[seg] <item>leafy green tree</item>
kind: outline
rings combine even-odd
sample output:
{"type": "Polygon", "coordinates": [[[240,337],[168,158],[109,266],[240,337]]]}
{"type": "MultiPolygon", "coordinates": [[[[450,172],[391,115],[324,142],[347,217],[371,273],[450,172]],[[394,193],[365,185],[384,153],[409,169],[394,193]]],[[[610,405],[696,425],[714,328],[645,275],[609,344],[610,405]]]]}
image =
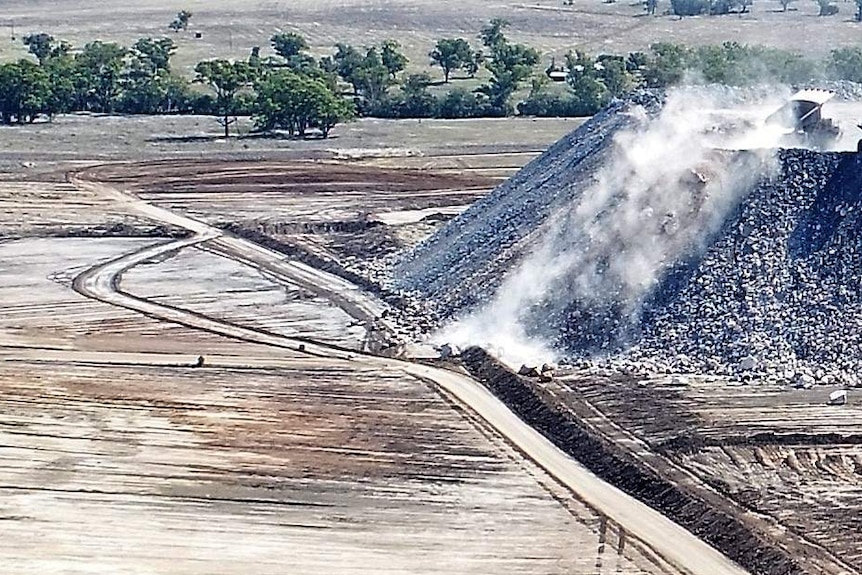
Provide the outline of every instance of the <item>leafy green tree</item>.
{"type": "Polygon", "coordinates": [[[232,62],[222,59],[211,60],[199,62],[195,68],[196,75],[195,81],[209,86],[215,93],[215,108],[218,115],[218,122],[223,127],[225,138],[229,137],[229,126],[235,122],[237,113],[241,108],[240,93],[254,81],[253,70],[245,61],[232,62]]]}
{"type": "Polygon", "coordinates": [[[524,115],[543,117],[562,117],[581,116],[593,114],[598,110],[583,104],[579,98],[569,91],[561,93],[558,85],[552,84],[546,76],[533,79],[531,91],[527,99],[517,105],[519,114],[524,115]]]}
{"type": "Polygon", "coordinates": [[[511,24],[507,20],[500,18],[494,18],[480,30],[480,37],[484,46],[488,48],[493,52],[499,44],[508,42],[503,31],[511,24]]]}
{"type": "Polygon", "coordinates": [[[607,103],[612,93],[602,80],[600,73],[604,71],[605,66],[579,49],[566,54],[567,67],[569,71],[567,81],[578,104],[579,111],[589,111],[593,114],[607,103]]]}
{"type": "Polygon", "coordinates": [[[394,80],[398,72],[404,70],[408,62],[407,56],[400,52],[400,44],[394,40],[389,39],[384,41],[381,45],[380,53],[383,66],[388,70],[391,79],[394,80]]]}
{"type": "Polygon", "coordinates": [[[441,67],[444,75],[444,83],[449,82],[451,72],[461,68],[468,67],[473,63],[474,53],[468,42],[461,38],[445,38],[437,41],[435,48],[429,54],[431,61],[441,67]]]}
{"type": "MultiPolygon", "coordinates": [[[[300,70],[304,72],[308,72],[319,69],[319,64],[314,58],[305,52],[308,48],[307,42],[301,35],[294,33],[280,33],[271,37],[271,44],[278,55],[283,58],[287,66],[295,70],[300,70]]],[[[275,62],[271,59],[267,64],[271,66],[278,66],[283,64],[275,62]]]]}
{"type": "Polygon", "coordinates": [[[359,51],[353,46],[346,44],[338,43],[336,46],[336,52],[332,59],[333,66],[332,67],[339,76],[351,85],[355,96],[359,95],[359,87],[358,72],[363,66],[363,57],[359,51]]]}
{"type": "Polygon", "coordinates": [[[169,24],[169,28],[175,32],[183,31],[187,30],[190,19],[193,15],[191,11],[181,10],[177,15],[175,19],[169,24]]]}
{"type": "Polygon", "coordinates": [[[689,49],[683,45],[668,43],[657,43],[650,46],[649,63],[642,70],[642,75],[647,86],[653,88],[661,88],[677,84],[682,81],[686,71],[690,68],[689,64],[691,57],[689,49]]]}
{"type": "Polygon", "coordinates": [[[291,136],[306,137],[309,128],[318,128],[323,138],[327,137],[334,126],[353,117],[354,113],[349,103],[330,89],[324,82],[289,70],[277,70],[268,74],[256,84],[257,98],[257,111],[255,122],[258,128],[263,130],[286,129],[291,136]]]}
{"type": "Polygon", "coordinates": [[[176,46],[172,39],[166,38],[155,39],[149,38],[141,38],[132,46],[131,53],[133,60],[132,66],[140,68],[150,73],[155,73],[161,71],[170,71],[170,60],[176,49],[176,46]]]}
{"type": "Polygon", "coordinates": [[[441,98],[438,104],[438,116],[444,118],[453,119],[479,117],[485,114],[485,107],[483,101],[474,92],[466,90],[462,88],[454,88],[441,98]]]}
{"type": "Polygon", "coordinates": [[[466,64],[465,69],[471,78],[474,78],[476,74],[479,70],[484,65],[485,61],[485,55],[481,49],[477,49],[472,53],[470,61],[466,64]]]}
{"type": "Polygon", "coordinates": [[[622,56],[606,55],[602,55],[597,58],[594,68],[596,71],[596,76],[605,86],[611,96],[619,97],[630,91],[634,85],[634,80],[626,68],[626,61],[622,56]]]}
{"type": "Polygon", "coordinates": [[[843,80],[855,82],[862,82],[862,48],[855,47],[845,47],[832,50],[827,61],[827,72],[830,78],[836,80],[843,80]]]}
{"type": "Polygon", "coordinates": [[[84,109],[104,113],[110,113],[114,111],[120,89],[120,82],[127,50],[118,44],[95,41],[85,45],[82,51],[75,56],[75,64],[77,72],[75,81],[80,109],[84,109]]]}
{"type": "Polygon", "coordinates": [[[86,102],[85,98],[86,94],[80,93],[77,88],[79,73],[75,60],[71,55],[65,53],[53,56],[48,59],[43,67],[48,75],[50,88],[49,102],[47,109],[49,117],[53,118],[54,114],[67,113],[76,110],[85,109],[86,102]]]}
{"type": "Polygon", "coordinates": [[[486,61],[485,65],[492,75],[490,82],[479,89],[488,97],[490,107],[496,110],[498,114],[507,115],[512,111],[509,101],[512,94],[517,90],[520,83],[530,77],[536,64],[539,60],[539,53],[534,49],[522,44],[513,44],[508,41],[503,33],[503,29],[509,24],[505,20],[495,19],[484,28],[481,35],[484,43],[490,50],[490,59],[486,61]]]}
{"type": "Polygon", "coordinates": [[[20,61],[0,65],[0,121],[5,124],[32,122],[42,113],[47,113],[50,102],[50,82],[47,72],[41,67],[29,60],[18,60],[20,61]]]}
{"type": "Polygon", "coordinates": [[[512,110],[509,100],[519,86],[510,72],[503,71],[493,75],[490,81],[479,88],[479,92],[487,98],[489,109],[488,108],[489,115],[496,116],[504,116],[510,114],[512,110]]]}
{"type": "Polygon", "coordinates": [[[499,45],[492,54],[492,60],[486,65],[492,74],[498,74],[504,71],[511,73],[516,82],[520,82],[528,78],[532,74],[534,66],[539,62],[539,53],[534,49],[522,44],[511,44],[506,42],[499,45]]]}
{"type": "Polygon", "coordinates": [[[336,54],[331,58],[338,75],[352,86],[355,97],[361,99],[362,109],[367,111],[376,109],[383,105],[388,95],[388,90],[392,83],[392,69],[384,64],[383,49],[373,46],[367,49],[364,55],[352,46],[343,44],[336,44],[336,54]]]}
{"type": "Polygon", "coordinates": [[[288,61],[301,54],[309,48],[307,42],[303,36],[292,32],[287,33],[281,33],[273,35],[270,39],[271,44],[275,52],[280,56],[288,61]]]}
{"type": "Polygon", "coordinates": [[[36,57],[42,66],[44,63],[51,54],[53,48],[54,38],[47,33],[29,34],[23,38],[23,44],[28,47],[28,51],[36,57]]]}
{"type": "Polygon", "coordinates": [[[360,93],[364,101],[367,108],[372,109],[381,102],[386,97],[391,81],[391,77],[388,69],[383,65],[382,60],[376,48],[373,47],[368,50],[362,65],[356,73],[356,77],[360,93]]]}
{"type": "Polygon", "coordinates": [[[431,78],[425,73],[419,74],[412,74],[405,79],[401,86],[402,96],[398,108],[399,116],[413,118],[427,118],[432,117],[436,114],[437,100],[428,90],[428,87],[431,82],[431,78]]]}

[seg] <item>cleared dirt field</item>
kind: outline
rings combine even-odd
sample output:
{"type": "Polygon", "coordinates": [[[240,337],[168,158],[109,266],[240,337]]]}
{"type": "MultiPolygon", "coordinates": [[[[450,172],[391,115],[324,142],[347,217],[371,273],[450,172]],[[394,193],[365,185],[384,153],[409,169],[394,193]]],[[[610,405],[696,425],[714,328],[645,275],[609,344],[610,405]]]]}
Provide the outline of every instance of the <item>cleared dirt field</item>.
{"type": "MultiPolygon", "coordinates": [[[[118,221],[146,229],[178,226],[187,220],[96,184],[28,180],[24,169],[0,189],[3,205],[0,247],[0,472],[0,519],[5,530],[0,552],[4,573],[246,573],[252,571],[311,573],[490,573],[681,573],[635,537],[557,482],[436,385],[405,370],[361,362],[344,348],[363,346],[367,325],[355,321],[377,305],[340,289],[337,281],[288,261],[249,264],[264,255],[226,238],[126,237],[116,229],[106,237],[73,237],[118,221]],[[324,280],[331,300],[308,288],[324,280]],[[339,347],[325,348],[304,342],[335,342],[339,347]]],[[[351,197],[347,212],[399,213],[391,198],[401,189],[403,207],[422,208],[442,198],[463,202],[464,186],[474,195],[497,179],[470,175],[403,173],[400,178],[370,167],[264,165],[243,162],[226,169],[212,163],[213,179],[201,178],[214,218],[232,214],[231,203],[219,206],[218,197],[269,206],[276,195],[303,199],[282,205],[295,223],[310,215],[302,205],[318,205],[324,224],[351,197]],[[277,179],[278,172],[296,185],[266,190],[277,179]],[[214,183],[227,172],[233,189],[214,183]]],[[[129,187],[137,184],[134,166],[127,166],[129,187]]],[[[56,181],[60,175],[46,169],[38,178],[56,181]]],[[[153,167],[174,184],[167,165],[153,167]]],[[[196,163],[178,164],[179,170],[194,171],[196,163]]],[[[259,217],[265,209],[251,208],[248,218],[259,217]]],[[[203,201],[187,213],[202,214],[203,201]]]]}
{"type": "MultiPolygon", "coordinates": [[[[671,521],[590,473],[521,421],[463,372],[364,354],[416,331],[376,292],[353,280],[374,277],[381,259],[426,235],[577,125],[579,120],[363,121],[336,127],[330,140],[294,141],[253,137],[246,119],[236,127],[240,137],[222,140],[212,117],[129,118],[76,115],[41,124],[0,129],[0,563],[3,573],[308,573],[741,574],[744,570],[671,521]]],[[[814,2],[782,14],[773,0],[755,5],[753,13],[717,18],[643,17],[640,3],[544,0],[522,3],[469,0],[465,3],[390,0],[247,2],[190,0],[179,6],[155,0],[132,3],[11,0],[3,4],[0,61],[23,56],[22,34],[45,31],[79,45],[96,38],[129,43],[140,37],[161,35],[179,8],[193,11],[191,31],[177,35],[176,67],[186,70],[203,57],[244,57],[276,31],[298,31],[308,38],[316,55],[330,53],[336,41],[365,45],[392,37],[404,44],[414,71],[427,71],[427,53],[441,36],[475,37],[481,25],[498,15],[512,21],[511,38],[538,46],[546,59],[573,47],[613,52],[644,48],[654,41],[719,42],[728,39],[817,52],[854,41],[859,25],[848,21],[853,4],[842,3],[839,17],[816,18],[814,2]]],[[[574,378],[551,389],[562,402],[580,405],[582,419],[675,481],[713,494],[719,506],[739,508],[771,538],[767,543],[799,553],[827,574],[860,571],[858,410],[825,408],[819,396],[697,382],[686,387],[574,378]]]]}
{"type": "MultiPolygon", "coordinates": [[[[208,368],[160,366],[165,360],[181,364],[188,358],[172,355],[118,357],[32,354],[1,348],[0,381],[3,387],[0,459],[4,536],[0,551],[5,573],[106,573],[129,572],[194,573],[268,571],[360,573],[433,573],[509,571],[531,573],[589,572],[598,558],[600,518],[571,499],[556,500],[542,485],[547,480],[499,441],[492,440],[426,385],[403,374],[358,370],[348,363],[285,355],[261,368],[242,365],[247,358],[211,356],[208,368]]],[[[630,550],[643,569],[609,551],[607,561],[625,573],[662,573],[630,550]]]]}
{"type": "Polygon", "coordinates": [[[568,405],[608,437],[626,445],[631,452],[696,490],[716,490],[738,504],[738,513],[755,524],[767,517],[761,529],[782,531],[786,545],[810,546],[809,556],[839,558],[850,573],[862,570],[862,547],[857,536],[862,505],[862,411],[851,391],[848,405],[828,406],[829,393],[836,388],[794,389],[766,382],[743,386],[718,379],[690,378],[659,378],[643,381],[622,377],[593,377],[575,374],[550,387],[564,405],[568,405]],[[698,479],[692,483],[684,478],[689,472],[698,479]]]}

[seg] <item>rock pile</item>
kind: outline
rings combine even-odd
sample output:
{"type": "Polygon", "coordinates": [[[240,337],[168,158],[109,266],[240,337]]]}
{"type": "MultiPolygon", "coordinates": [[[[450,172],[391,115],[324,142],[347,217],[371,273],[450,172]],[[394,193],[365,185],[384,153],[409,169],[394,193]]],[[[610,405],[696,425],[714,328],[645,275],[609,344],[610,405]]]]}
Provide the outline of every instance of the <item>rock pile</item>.
{"type": "Polygon", "coordinates": [[[659,357],[676,369],[736,374],[769,373],[804,386],[810,383],[857,383],[856,374],[862,372],[862,190],[862,159],[855,154],[825,154],[802,150],[781,151],[782,174],[761,182],[724,226],[722,232],[680,284],[663,287],[669,292],[656,294],[655,303],[645,306],[640,322],[641,340],[626,353],[633,358],[659,357]]]}
{"type": "Polygon", "coordinates": [[[620,130],[633,125],[634,119],[627,113],[639,103],[653,110],[659,109],[660,101],[653,94],[643,93],[631,101],[615,102],[592,119],[559,141],[487,196],[481,199],[402,259],[394,269],[395,287],[407,293],[418,294],[426,303],[426,312],[439,321],[488,300],[502,281],[506,273],[537,238],[538,233],[553,214],[579,197],[590,178],[610,153],[613,135],[620,130]]]}
{"type": "MultiPolygon", "coordinates": [[[[659,278],[634,308],[612,298],[597,306],[563,289],[551,294],[566,301],[544,302],[523,314],[527,333],[544,337],[571,358],[603,358],[611,363],[650,364],[658,371],[711,373],[721,375],[771,375],[803,387],[818,383],[858,384],[856,373],[862,373],[862,159],[856,153],[822,153],[795,149],[778,152],[778,172],[758,174],[716,229],[707,231],[674,261],[666,262],[659,278]]],[[[397,287],[427,301],[429,315],[438,322],[489,301],[509,271],[533,249],[553,219],[580,201],[611,152],[613,135],[634,123],[632,109],[637,106],[655,114],[662,102],[650,95],[640,95],[636,101],[617,102],[555,145],[503,185],[459,216],[402,260],[396,267],[397,287]]]]}

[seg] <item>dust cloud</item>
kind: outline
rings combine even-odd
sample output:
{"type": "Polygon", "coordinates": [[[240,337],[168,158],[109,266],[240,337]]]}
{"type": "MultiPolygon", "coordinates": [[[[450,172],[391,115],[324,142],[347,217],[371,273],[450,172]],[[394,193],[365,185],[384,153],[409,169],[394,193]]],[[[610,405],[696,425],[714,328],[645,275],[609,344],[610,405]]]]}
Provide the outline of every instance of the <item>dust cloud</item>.
{"type": "Polygon", "coordinates": [[[634,127],[616,134],[610,154],[571,205],[560,206],[542,227],[539,240],[504,281],[491,303],[447,326],[434,336],[436,341],[462,345],[481,345],[511,365],[557,360],[557,342],[568,337],[583,343],[591,354],[609,351],[637,321],[645,301],[654,295],[670,265],[700,252],[756,181],[777,167],[774,154],[782,132],[755,120],[764,117],[782,101],[768,102],[728,115],[714,96],[684,90],[670,93],[658,116],[651,116],[638,105],[630,109],[634,127]],[[746,149],[745,153],[731,153],[731,149],[746,149]]]}

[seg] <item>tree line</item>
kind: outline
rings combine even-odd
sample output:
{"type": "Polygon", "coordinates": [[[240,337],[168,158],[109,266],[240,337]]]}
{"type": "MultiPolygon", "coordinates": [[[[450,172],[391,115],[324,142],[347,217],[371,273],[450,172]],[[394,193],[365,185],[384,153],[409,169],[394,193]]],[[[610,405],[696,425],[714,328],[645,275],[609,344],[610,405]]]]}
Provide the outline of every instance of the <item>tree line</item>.
{"type": "Polygon", "coordinates": [[[594,114],[610,100],[636,88],[663,88],[691,80],[737,86],[778,82],[793,85],[817,79],[862,81],[862,48],[835,48],[823,62],[791,52],[730,42],[719,45],[692,47],[668,43],[655,43],[647,51],[616,55],[591,55],[581,50],[570,51],[559,66],[553,59],[543,75],[535,73],[541,57],[536,49],[507,39],[507,21],[495,18],[480,30],[478,48],[463,38],[442,38],[428,54],[428,65],[439,67],[444,81],[435,83],[428,73],[407,73],[408,60],[394,40],[363,48],[337,43],[333,54],[318,58],[309,54],[307,41],[297,33],[278,33],[269,38],[274,54],[263,57],[257,47],[243,60],[213,59],[197,63],[193,79],[177,73],[170,64],[177,45],[169,38],[142,38],[129,47],[109,42],[93,41],[78,49],[45,33],[28,35],[23,40],[33,58],[0,64],[0,122],[7,124],[35,122],[36,118],[77,111],[130,114],[167,114],[192,113],[216,116],[227,137],[237,116],[252,116],[256,130],[283,131],[294,137],[327,136],[335,125],[358,116],[397,118],[454,118],[507,116],[515,113],[537,116],[582,116],[594,114]],[[470,88],[453,85],[467,79],[470,88]]]}
{"type": "Polygon", "coordinates": [[[547,77],[534,78],[529,96],[517,106],[520,114],[539,116],[578,116],[595,114],[613,98],[639,88],[666,88],[684,83],[717,84],[739,87],[772,84],[796,86],[816,81],[849,81],[862,83],[862,47],[835,48],[823,59],[810,58],[795,52],[731,42],[693,47],[671,43],[655,43],[645,52],[639,51],[621,55],[601,55],[594,57],[578,49],[565,55],[566,64],[557,68],[552,63],[547,72],[565,70],[565,88],[554,86],[547,77]]]}

